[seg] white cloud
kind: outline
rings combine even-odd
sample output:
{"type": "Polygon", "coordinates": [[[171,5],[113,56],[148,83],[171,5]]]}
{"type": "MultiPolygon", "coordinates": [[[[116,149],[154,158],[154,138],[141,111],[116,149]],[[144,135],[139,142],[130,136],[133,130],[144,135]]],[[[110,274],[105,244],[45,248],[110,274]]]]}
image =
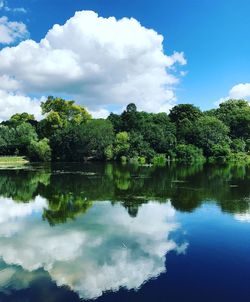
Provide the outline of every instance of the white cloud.
{"type": "Polygon", "coordinates": [[[22,13],[27,13],[27,10],[26,9],[22,7],[18,7],[10,8],[8,5],[7,1],[1,0],[0,1],[0,11],[1,9],[6,11],[7,12],[22,13]]]}
{"type": "MultiPolygon", "coordinates": [[[[81,298],[89,299],[98,297],[108,290],[117,291],[121,286],[130,289],[137,289],[146,281],[166,271],[165,262],[167,253],[174,250],[177,252],[185,250],[185,244],[179,248],[169,237],[172,231],[176,230],[178,226],[175,221],[175,211],[170,204],[160,204],[152,202],[143,205],[140,209],[137,217],[132,218],[121,205],[112,205],[108,202],[98,202],[82,218],[81,214],[75,221],[59,225],[52,228],[37,215],[24,218],[20,217],[14,222],[19,226],[18,231],[10,236],[0,236],[0,257],[8,266],[18,265],[27,271],[31,272],[39,268],[43,268],[59,286],[66,285],[79,294],[81,298]]],[[[13,224],[12,220],[0,224],[0,230],[3,225],[7,227],[13,224]]],[[[12,275],[12,271],[3,278],[5,283],[7,277],[12,275]]]]}
{"type": "Polygon", "coordinates": [[[246,99],[250,97],[250,83],[244,83],[238,84],[234,86],[233,86],[229,92],[229,98],[236,99],[246,99]]]}
{"type": "Polygon", "coordinates": [[[100,108],[102,109],[94,110],[88,110],[92,116],[92,117],[97,119],[98,118],[107,118],[109,114],[109,111],[106,109],[100,108]]]}
{"type": "Polygon", "coordinates": [[[180,81],[176,75],[176,65],[183,65],[187,63],[182,53],[175,52],[171,55],[164,54],[163,47],[163,37],[153,30],[143,27],[137,20],[125,18],[118,20],[113,17],[107,18],[100,17],[92,11],[82,11],[77,13],[63,25],[56,24],[39,43],[32,40],[26,40],[15,47],[3,49],[0,53],[0,74],[15,78],[24,93],[39,93],[44,94],[67,95],[74,98],[79,102],[94,111],[106,110],[109,105],[115,104],[121,107],[131,102],[136,102],[139,109],[151,111],[167,111],[175,101],[174,85],[180,81]]]}
{"type": "Polygon", "coordinates": [[[223,102],[230,99],[243,99],[250,100],[250,83],[241,83],[236,85],[231,88],[228,94],[228,96],[224,97],[219,99],[215,104],[218,105],[223,102]]]}
{"type": "Polygon", "coordinates": [[[41,113],[40,102],[45,99],[43,98],[32,98],[19,93],[13,92],[7,92],[6,90],[2,90],[1,88],[1,84],[5,81],[5,87],[15,87],[16,83],[13,79],[13,81],[9,79],[3,78],[3,82],[1,83],[1,76],[0,78],[0,121],[5,120],[12,116],[13,114],[17,113],[28,112],[34,115],[37,119],[41,119],[41,113]]]}
{"type": "Polygon", "coordinates": [[[0,43],[5,44],[10,44],[23,39],[27,38],[28,34],[28,31],[25,24],[21,22],[15,22],[9,21],[7,17],[5,16],[4,16],[0,18],[0,43]]]}

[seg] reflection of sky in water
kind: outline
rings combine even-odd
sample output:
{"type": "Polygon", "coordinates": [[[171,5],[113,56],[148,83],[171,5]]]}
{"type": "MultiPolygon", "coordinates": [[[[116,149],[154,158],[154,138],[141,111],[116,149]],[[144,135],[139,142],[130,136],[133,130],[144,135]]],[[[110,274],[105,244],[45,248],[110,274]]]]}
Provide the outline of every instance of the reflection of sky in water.
{"type": "Polygon", "coordinates": [[[16,203],[9,199],[1,199],[0,206],[0,256],[4,262],[0,267],[0,285],[3,289],[8,284],[12,284],[12,288],[27,287],[30,280],[38,277],[40,273],[33,271],[42,268],[48,272],[57,285],[68,285],[83,298],[95,298],[101,295],[104,291],[111,290],[115,291],[122,287],[129,289],[137,289],[146,281],[157,276],[165,271],[165,257],[168,252],[174,250],[178,252],[185,250],[187,244],[179,246],[168,236],[179,227],[175,220],[175,210],[171,207],[170,203],[162,204],[152,202],[142,205],[136,218],[130,217],[125,209],[119,204],[113,206],[108,202],[98,202],[84,215],[80,215],[75,221],[51,227],[41,219],[42,210],[46,205],[46,201],[38,196],[33,202],[25,204],[21,203],[16,203]],[[17,264],[26,271],[26,278],[24,271],[17,269],[17,264]]]}
{"type": "Polygon", "coordinates": [[[236,220],[240,221],[241,222],[245,222],[250,223],[250,209],[244,213],[235,214],[234,216],[236,220]]]}

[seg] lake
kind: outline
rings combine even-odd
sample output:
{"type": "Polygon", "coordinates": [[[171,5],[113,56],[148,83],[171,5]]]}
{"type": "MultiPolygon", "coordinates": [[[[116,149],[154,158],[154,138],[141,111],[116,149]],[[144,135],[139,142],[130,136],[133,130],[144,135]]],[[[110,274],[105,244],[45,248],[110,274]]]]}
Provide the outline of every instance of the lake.
{"type": "Polygon", "coordinates": [[[15,168],[1,168],[0,173],[0,302],[72,302],[93,300],[126,302],[141,301],[145,302],[160,301],[196,302],[213,301],[250,301],[250,166],[206,165],[179,166],[173,164],[166,167],[140,167],[125,165],[92,163],[88,164],[55,164],[51,166],[34,165],[15,168]]]}

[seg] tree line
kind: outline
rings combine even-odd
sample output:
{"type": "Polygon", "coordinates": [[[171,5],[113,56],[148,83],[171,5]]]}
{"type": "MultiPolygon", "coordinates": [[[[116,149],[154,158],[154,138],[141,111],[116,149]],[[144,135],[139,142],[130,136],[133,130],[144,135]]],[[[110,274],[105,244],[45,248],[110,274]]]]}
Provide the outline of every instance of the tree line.
{"type": "Polygon", "coordinates": [[[174,106],[169,113],[149,113],[137,110],[136,105],[131,102],[121,114],[111,113],[107,119],[93,119],[87,110],[73,101],[68,101],[61,98],[49,96],[46,101],[41,103],[41,107],[44,118],[39,121],[35,120],[34,116],[27,113],[15,114],[8,120],[0,123],[0,155],[22,155],[27,157],[32,161],[61,161],[76,162],[89,160],[133,162],[140,164],[148,164],[163,165],[168,161],[179,161],[183,162],[229,160],[248,160],[250,149],[250,107],[248,102],[244,100],[229,100],[220,104],[218,108],[203,112],[197,107],[191,104],[182,104],[174,106]]]}

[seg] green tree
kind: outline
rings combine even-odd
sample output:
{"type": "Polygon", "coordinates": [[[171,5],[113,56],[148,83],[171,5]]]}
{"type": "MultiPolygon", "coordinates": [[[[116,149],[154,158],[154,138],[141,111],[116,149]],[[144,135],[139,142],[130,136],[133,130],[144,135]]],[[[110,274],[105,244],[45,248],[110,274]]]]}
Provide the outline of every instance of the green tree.
{"type": "Polygon", "coordinates": [[[194,122],[203,115],[200,109],[191,104],[181,104],[174,106],[170,111],[169,118],[170,116],[171,121],[177,124],[180,124],[184,119],[188,119],[189,121],[194,122]]]}
{"type": "Polygon", "coordinates": [[[108,147],[112,146],[114,141],[114,135],[113,126],[111,122],[107,120],[99,119],[95,119],[97,120],[91,120],[84,125],[83,128],[84,151],[84,152],[86,156],[92,156],[97,159],[105,159],[106,157],[105,153],[108,147]]]}
{"type": "Polygon", "coordinates": [[[177,130],[177,138],[179,142],[184,143],[188,143],[193,144],[193,130],[194,124],[197,120],[203,116],[203,114],[199,108],[191,104],[181,104],[171,108],[169,116],[171,121],[176,124],[177,130]]]}
{"type": "Polygon", "coordinates": [[[7,126],[1,125],[0,126],[0,154],[3,155],[12,155],[18,146],[17,145],[16,137],[16,133],[15,129],[7,126]]]}
{"type": "Polygon", "coordinates": [[[115,133],[117,133],[121,131],[122,131],[122,121],[121,116],[117,114],[112,113],[108,116],[108,120],[112,123],[115,133]]]}
{"type": "Polygon", "coordinates": [[[179,144],[176,148],[176,159],[177,157],[178,161],[188,163],[196,161],[203,161],[205,160],[202,149],[199,148],[195,146],[189,144],[187,145],[183,144],[179,144]]]}
{"type": "Polygon", "coordinates": [[[79,105],[76,105],[74,101],[68,101],[61,98],[56,98],[50,95],[46,101],[41,103],[42,113],[43,114],[48,114],[52,112],[57,112],[62,120],[65,121],[72,121],[78,124],[85,122],[90,119],[91,119],[91,116],[85,108],[79,105]]]}
{"type": "Polygon", "coordinates": [[[77,125],[69,124],[55,132],[50,139],[51,143],[53,158],[59,160],[80,161],[84,160],[84,157],[89,157],[94,158],[99,160],[107,158],[107,148],[113,145],[114,137],[113,127],[110,121],[106,120],[98,119],[100,120],[91,120],[84,124],[77,125]]]}
{"type": "Polygon", "coordinates": [[[17,145],[20,150],[25,152],[26,154],[27,148],[31,142],[32,141],[36,141],[37,139],[37,134],[34,128],[30,124],[26,123],[22,123],[16,127],[16,137],[17,145]]]}
{"type": "Polygon", "coordinates": [[[120,132],[116,134],[114,144],[114,154],[115,158],[119,159],[123,156],[127,156],[128,155],[129,147],[130,149],[129,137],[128,133],[124,131],[125,132],[120,132]]]}
{"type": "Polygon", "coordinates": [[[52,134],[59,129],[61,129],[69,123],[71,123],[75,125],[79,125],[86,122],[91,119],[91,116],[83,106],[76,105],[74,101],[67,101],[61,98],[56,98],[49,96],[47,100],[41,103],[42,114],[46,115],[45,119],[44,119],[39,123],[38,127],[39,137],[51,137],[52,134]]]}
{"type": "Polygon", "coordinates": [[[38,162],[42,161],[43,162],[47,162],[51,160],[51,150],[48,139],[45,138],[39,141],[32,141],[29,146],[28,149],[29,158],[33,161],[37,161],[38,162]]]}
{"type": "Polygon", "coordinates": [[[21,113],[17,113],[11,116],[10,121],[14,122],[15,123],[20,124],[26,122],[30,122],[35,121],[35,118],[33,114],[29,114],[25,112],[21,113]]]}
{"type": "Polygon", "coordinates": [[[194,128],[193,132],[194,134],[195,145],[200,148],[202,148],[205,156],[213,156],[214,154],[214,150],[213,146],[215,145],[219,145],[223,146],[223,148],[227,149],[230,143],[230,140],[228,136],[229,132],[229,128],[221,121],[215,117],[205,116],[198,119],[198,121],[194,124],[194,128]]]}
{"type": "Polygon", "coordinates": [[[250,137],[250,107],[248,102],[244,100],[237,100],[231,99],[229,100],[224,102],[220,104],[219,108],[215,111],[215,116],[219,118],[221,120],[229,127],[230,131],[230,136],[233,138],[238,138],[249,139],[250,137]]]}

